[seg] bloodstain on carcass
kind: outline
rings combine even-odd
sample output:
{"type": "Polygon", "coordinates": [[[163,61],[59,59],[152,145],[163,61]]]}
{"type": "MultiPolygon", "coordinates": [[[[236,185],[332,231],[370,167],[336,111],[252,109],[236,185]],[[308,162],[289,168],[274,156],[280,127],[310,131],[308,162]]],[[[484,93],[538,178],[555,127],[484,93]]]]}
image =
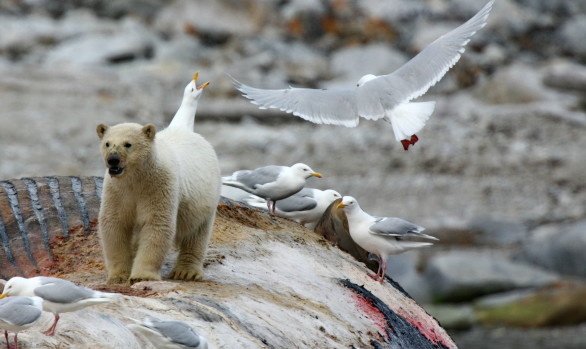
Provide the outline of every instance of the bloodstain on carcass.
{"type": "Polygon", "coordinates": [[[403,309],[402,313],[407,316],[402,316],[393,310],[386,304],[363,286],[356,285],[346,278],[339,282],[356,295],[353,297],[356,301],[357,309],[370,318],[373,322],[374,327],[382,334],[380,343],[373,339],[372,343],[374,347],[387,347],[383,344],[392,344],[391,347],[404,348],[433,349],[431,348],[456,348],[449,337],[445,338],[436,333],[433,327],[438,326],[438,323],[428,326],[424,326],[421,321],[417,320],[417,316],[403,309]]]}
{"type": "Polygon", "coordinates": [[[371,320],[380,333],[385,339],[389,339],[388,333],[386,333],[388,329],[386,317],[384,315],[380,310],[373,305],[371,301],[356,293],[352,293],[352,297],[356,304],[359,310],[371,320]]]}

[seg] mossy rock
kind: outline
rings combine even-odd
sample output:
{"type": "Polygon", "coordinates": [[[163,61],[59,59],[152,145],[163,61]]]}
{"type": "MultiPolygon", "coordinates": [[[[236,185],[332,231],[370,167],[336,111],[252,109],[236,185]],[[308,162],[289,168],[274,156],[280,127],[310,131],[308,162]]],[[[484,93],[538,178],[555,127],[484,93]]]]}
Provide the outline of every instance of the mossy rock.
{"type": "Polygon", "coordinates": [[[484,325],[501,325],[523,327],[539,327],[572,325],[586,321],[586,285],[581,283],[571,283],[560,283],[542,288],[523,297],[517,298],[511,301],[492,306],[480,305],[475,308],[478,322],[484,325]]]}

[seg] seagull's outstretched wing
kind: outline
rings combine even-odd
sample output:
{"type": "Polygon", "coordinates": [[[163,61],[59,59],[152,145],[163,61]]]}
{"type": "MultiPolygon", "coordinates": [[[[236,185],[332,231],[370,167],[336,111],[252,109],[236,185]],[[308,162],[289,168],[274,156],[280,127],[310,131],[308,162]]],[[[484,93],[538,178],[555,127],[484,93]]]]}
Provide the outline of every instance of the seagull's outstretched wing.
{"type": "Polygon", "coordinates": [[[254,88],[243,84],[232,78],[235,86],[244,96],[252,101],[252,103],[259,105],[260,109],[275,108],[290,113],[317,124],[329,124],[340,125],[348,127],[355,127],[359,121],[355,100],[355,88],[343,89],[320,89],[298,88],[290,87],[286,89],[264,89],[254,88]]]}
{"type": "Polygon", "coordinates": [[[339,89],[311,89],[305,88],[271,89],[260,89],[247,86],[233,79],[235,87],[246,97],[263,109],[274,108],[290,113],[312,122],[320,124],[330,124],[354,127],[359,123],[359,116],[372,120],[380,119],[385,116],[387,111],[422,95],[443,77],[446,73],[459,59],[471,37],[485,25],[494,1],[491,0],[471,19],[433,42],[411,60],[391,74],[379,76],[358,87],[339,89]]]}
{"type": "Polygon", "coordinates": [[[359,115],[367,119],[378,119],[384,115],[384,110],[390,110],[399,104],[407,102],[424,94],[444,76],[450,68],[456,64],[465,50],[465,46],[476,32],[486,25],[486,21],[493,5],[495,0],[491,0],[474,16],[463,24],[437,39],[409,61],[391,74],[380,76],[367,82],[357,89],[357,106],[359,115]]]}

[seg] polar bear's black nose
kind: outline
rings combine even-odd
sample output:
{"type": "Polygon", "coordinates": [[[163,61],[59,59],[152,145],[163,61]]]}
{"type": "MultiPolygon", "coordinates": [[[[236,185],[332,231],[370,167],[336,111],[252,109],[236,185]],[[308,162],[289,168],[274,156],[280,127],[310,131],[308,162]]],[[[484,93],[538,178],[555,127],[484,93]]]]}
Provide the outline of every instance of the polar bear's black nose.
{"type": "Polygon", "coordinates": [[[120,163],[120,158],[116,155],[112,155],[108,157],[107,161],[108,165],[115,167],[117,167],[120,163]]]}

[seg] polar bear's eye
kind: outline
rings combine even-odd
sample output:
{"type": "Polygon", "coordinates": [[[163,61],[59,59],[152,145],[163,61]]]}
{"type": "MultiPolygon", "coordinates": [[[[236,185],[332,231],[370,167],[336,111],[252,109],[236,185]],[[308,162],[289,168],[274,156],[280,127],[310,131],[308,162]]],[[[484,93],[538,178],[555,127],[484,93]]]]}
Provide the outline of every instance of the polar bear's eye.
{"type": "Polygon", "coordinates": [[[108,143],[107,141],[105,144],[106,147],[109,147],[110,145],[109,141],[108,143]]]}
{"type": "Polygon", "coordinates": [[[127,142],[124,144],[125,149],[126,148],[130,148],[131,146],[131,144],[127,142]]]}

